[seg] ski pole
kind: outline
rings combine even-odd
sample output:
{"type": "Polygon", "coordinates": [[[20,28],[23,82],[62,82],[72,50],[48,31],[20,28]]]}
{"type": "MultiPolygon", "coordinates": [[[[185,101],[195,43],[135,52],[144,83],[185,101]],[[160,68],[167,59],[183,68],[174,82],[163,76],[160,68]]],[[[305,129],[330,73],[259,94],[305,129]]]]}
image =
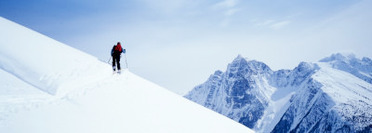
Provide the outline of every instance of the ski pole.
{"type": "Polygon", "coordinates": [[[111,55],[107,63],[110,64],[110,62],[112,57],[111,55]]]}
{"type": "Polygon", "coordinates": [[[126,54],[124,54],[126,66],[128,70],[129,68],[128,66],[126,54]]]}

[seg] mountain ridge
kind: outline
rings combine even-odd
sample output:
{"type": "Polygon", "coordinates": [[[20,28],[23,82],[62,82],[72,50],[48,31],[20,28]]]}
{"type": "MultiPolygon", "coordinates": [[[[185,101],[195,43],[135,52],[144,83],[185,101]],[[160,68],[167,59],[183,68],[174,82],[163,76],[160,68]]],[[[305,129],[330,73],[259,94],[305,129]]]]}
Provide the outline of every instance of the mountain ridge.
{"type": "Polygon", "coordinates": [[[365,57],[361,60],[356,58],[355,55],[346,55],[337,53],[313,63],[301,62],[297,67],[292,70],[284,70],[272,71],[266,64],[256,65],[262,67],[253,67],[246,64],[257,62],[253,60],[248,61],[239,55],[233,62],[229,64],[225,72],[217,71],[218,75],[222,75],[220,79],[212,82],[210,78],[204,83],[196,87],[188,93],[185,97],[195,102],[213,110],[260,132],[295,132],[316,131],[320,132],[331,131],[365,131],[372,130],[371,126],[372,114],[368,113],[369,108],[372,104],[371,99],[367,98],[372,96],[372,87],[368,79],[369,74],[371,67],[370,59],[365,57]],[[217,96],[216,92],[221,92],[221,90],[237,92],[235,95],[243,101],[234,101],[236,105],[244,105],[234,110],[228,109],[228,104],[220,105],[216,109],[215,104],[225,100],[231,99],[231,95],[221,93],[217,96]],[[251,114],[240,113],[240,116],[230,114],[239,114],[239,112],[256,112],[256,118],[251,114]],[[346,106],[356,106],[359,110],[345,110],[346,106]],[[247,100],[252,100],[252,98],[262,102],[254,102],[247,104],[247,100]],[[329,121],[330,118],[344,121],[339,123],[333,121],[329,121]],[[339,95],[348,95],[343,100],[339,100],[339,95]],[[353,117],[361,120],[350,122],[353,117]],[[366,116],[360,115],[351,115],[350,113],[364,114],[366,116]],[[333,75],[344,76],[348,78],[340,78],[333,75]],[[255,107],[260,105],[260,109],[252,110],[255,107]],[[247,87],[256,91],[247,91],[247,87]],[[348,128],[339,127],[341,124],[348,128]],[[240,85],[237,89],[234,85],[240,85]],[[210,101],[207,105],[204,101],[210,101]],[[223,76],[226,75],[231,75],[231,71],[233,76],[223,76]],[[339,91],[329,91],[335,89],[339,91]],[[320,119],[323,123],[316,120],[320,119]],[[331,125],[328,127],[323,124],[331,125]],[[347,79],[347,82],[342,81],[347,79]],[[358,91],[351,91],[354,89],[358,91]]]}

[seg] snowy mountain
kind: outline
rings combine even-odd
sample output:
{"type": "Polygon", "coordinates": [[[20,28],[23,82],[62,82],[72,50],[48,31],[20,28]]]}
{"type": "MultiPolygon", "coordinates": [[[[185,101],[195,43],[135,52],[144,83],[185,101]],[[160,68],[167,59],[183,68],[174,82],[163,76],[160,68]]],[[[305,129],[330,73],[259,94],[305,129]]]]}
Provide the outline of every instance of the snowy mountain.
{"type": "Polygon", "coordinates": [[[372,84],[372,61],[370,58],[364,57],[360,60],[361,59],[356,58],[354,54],[347,54],[343,55],[339,53],[338,54],[334,54],[331,56],[320,60],[320,62],[325,62],[332,65],[331,66],[331,67],[336,69],[344,71],[352,74],[357,77],[366,81],[367,82],[372,84]]]}
{"type": "Polygon", "coordinates": [[[16,132],[58,133],[75,132],[80,133],[84,132],[95,133],[110,132],[108,133],[123,132],[188,132],[253,132],[253,131],[234,121],[194,103],[144,79],[125,69],[121,74],[113,74],[110,65],[102,62],[91,56],[15,23],[0,17],[0,76],[2,80],[0,80],[0,131],[9,133],[16,132]]]}
{"type": "Polygon", "coordinates": [[[187,98],[193,101],[228,117],[247,126],[259,132],[372,132],[372,113],[370,113],[372,106],[372,84],[370,83],[371,71],[371,60],[365,57],[361,60],[352,55],[335,54],[330,57],[324,58],[320,62],[310,63],[302,62],[294,70],[285,70],[273,71],[264,63],[253,60],[248,60],[238,56],[233,62],[228,65],[226,72],[217,71],[204,83],[196,87],[185,96],[187,98]]]}
{"type": "Polygon", "coordinates": [[[239,56],[229,65],[227,71],[224,73],[220,71],[216,71],[207,81],[207,82],[197,87],[186,96],[186,98],[190,99],[202,105],[228,117],[245,125],[251,128],[253,128],[256,121],[261,118],[264,113],[264,109],[268,106],[268,101],[269,97],[266,96],[272,92],[271,88],[267,88],[267,90],[261,90],[259,86],[266,86],[267,82],[266,77],[273,72],[264,64],[260,62],[255,61],[247,62],[243,57],[239,56]]]}

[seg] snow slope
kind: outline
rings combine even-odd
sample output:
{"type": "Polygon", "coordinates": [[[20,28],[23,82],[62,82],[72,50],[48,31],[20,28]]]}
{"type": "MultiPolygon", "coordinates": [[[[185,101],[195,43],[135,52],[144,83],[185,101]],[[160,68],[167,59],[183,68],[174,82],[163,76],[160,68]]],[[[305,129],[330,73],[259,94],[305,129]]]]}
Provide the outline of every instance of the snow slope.
{"type": "Polygon", "coordinates": [[[41,105],[42,104],[53,100],[53,97],[46,93],[24,82],[13,75],[7,72],[0,69],[0,79],[1,77],[0,84],[0,125],[6,124],[6,119],[13,116],[15,114],[19,111],[22,110],[28,110],[41,105]]]}
{"type": "Polygon", "coordinates": [[[97,59],[91,56],[38,33],[0,17],[0,24],[1,28],[0,35],[0,68],[12,74],[31,85],[44,91],[54,95],[62,95],[75,87],[79,87],[75,85],[82,85],[86,84],[86,81],[90,81],[99,80],[105,73],[109,73],[105,64],[101,63],[96,63],[97,59]],[[95,71],[100,70],[102,71],[95,71]]]}
{"type": "Polygon", "coordinates": [[[0,132],[12,133],[16,132],[59,133],[74,132],[78,133],[85,132],[94,133],[111,132],[109,133],[122,132],[194,132],[253,132],[253,131],[236,122],[192,102],[146,80],[139,77],[127,70],[120,75],[112,75],[110,65],[104,63],[91,56],[63,44],[24,27],[0,17],[0,54],[0,76],[2,80],[0,86],[0,132]]]}
{"type": "Polygon", "coordinates": [[[34,131],[40,133],[59,132],[63,133],[70,132],[85,132],[96,133],[108,132],[112,133],[119,132],[185,132],[185,133],[194,132],[251,132],[249,129],[229,119],[193,103],[156,85],[141,78],[127,71],[121,75],[117,75],[87,86],[82,89],[67,95],[55,104],[47,105],[32,110],[19,113],[8,122],[9,125],[0,130],[8,132],[23,132],[34,131]]]}

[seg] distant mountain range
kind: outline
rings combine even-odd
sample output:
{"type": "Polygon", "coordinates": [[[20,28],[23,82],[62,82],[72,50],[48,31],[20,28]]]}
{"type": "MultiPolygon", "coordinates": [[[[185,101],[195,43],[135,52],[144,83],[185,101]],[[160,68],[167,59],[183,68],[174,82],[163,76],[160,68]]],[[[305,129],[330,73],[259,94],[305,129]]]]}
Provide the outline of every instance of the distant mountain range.
{"type": "Polygon", "coordinates": [[[253,129],[258,132],[372,132],[372,62],[370,58],[365,57],[361,59],[356,58],[354,54],[343,54],[337,53],[313,63],[301,62],[297,67],[292,70],[283,70],[273,71],[265,64],[261,62],[253,60],[248,60],[240,56],[236,57],[233,62],[229,64],[225,72],[217,71],[209,77],[207,81],[202,84],[197,86],[185,96],[187,98],[212,110],[224,115],[253,129]]]}

